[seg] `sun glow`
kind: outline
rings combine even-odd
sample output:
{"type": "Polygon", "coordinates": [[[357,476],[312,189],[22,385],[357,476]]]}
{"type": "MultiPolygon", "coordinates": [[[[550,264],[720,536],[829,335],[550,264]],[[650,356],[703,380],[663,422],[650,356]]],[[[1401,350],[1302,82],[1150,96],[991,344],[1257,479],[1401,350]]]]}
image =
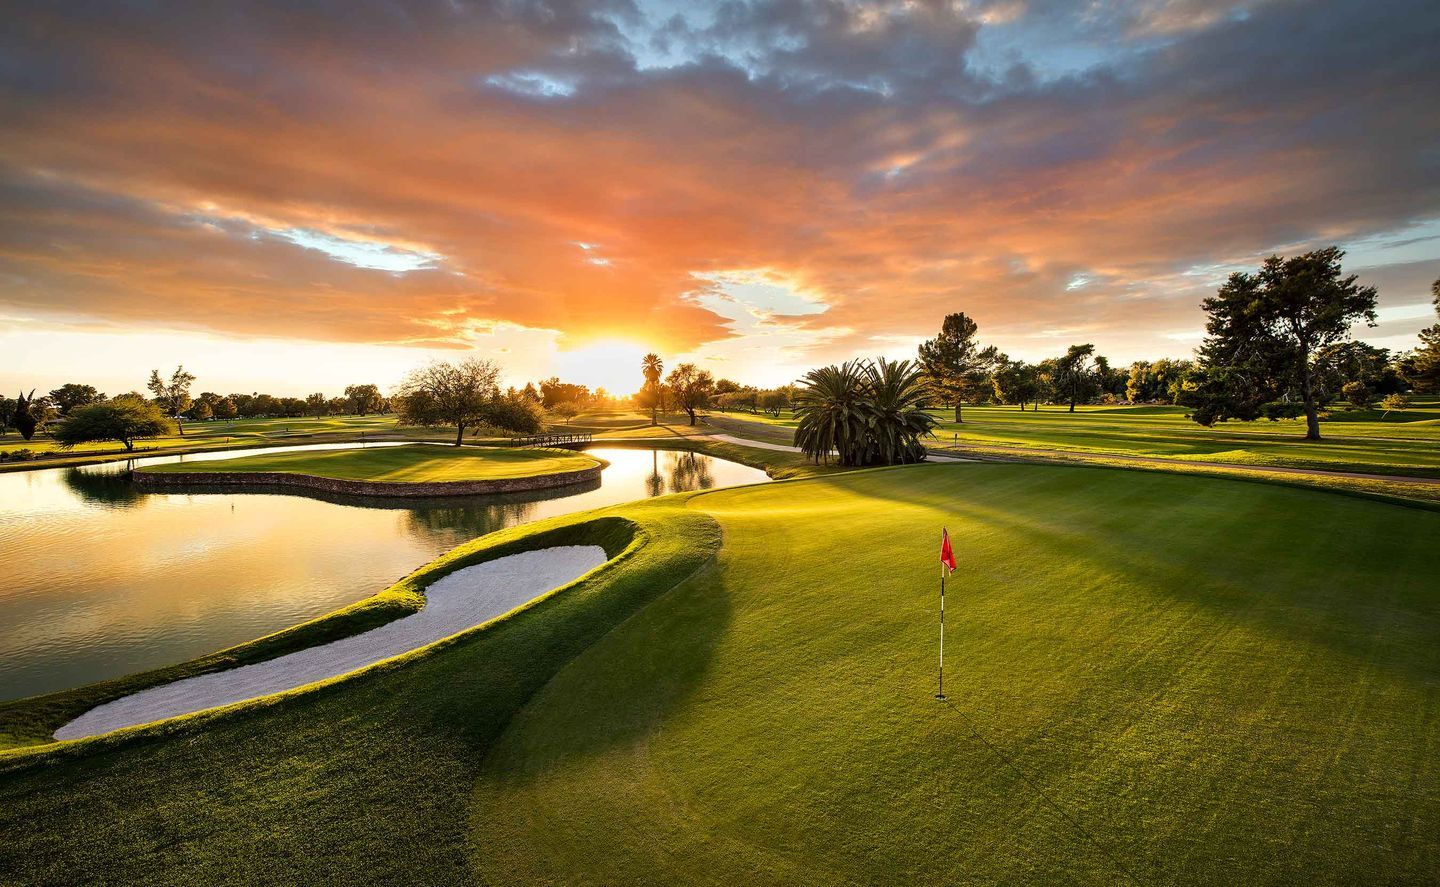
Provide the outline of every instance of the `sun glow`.
{"type": "Polygon", "coordinates": [[[628,340],[607,339],[595,341],[575,350],[562,350],[556,354],[557,375],[564,381],[587,385],[593,391],[602,387],[610,394],[620,396],[631,394],[639,389],[642,381],[640,368],[642,359],[652,349],[628,340]]]}

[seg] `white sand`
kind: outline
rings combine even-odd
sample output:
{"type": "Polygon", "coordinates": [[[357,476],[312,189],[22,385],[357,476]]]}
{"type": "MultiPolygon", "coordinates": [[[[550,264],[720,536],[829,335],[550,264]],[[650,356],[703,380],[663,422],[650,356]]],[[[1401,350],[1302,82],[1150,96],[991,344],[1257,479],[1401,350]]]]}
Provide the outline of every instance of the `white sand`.
{"type": "Polygon", "coordinates": [[[503,614],[555,588],[568,584],[606,561],[605,550],[597,546],[565,546],[517,554],[457,570],[426,588],[426,603],[420,611],[364,633],[269,660],[149,688],[99,706],[59,728],[54,735],[59,741],[81,738],[277,693],[335,677],[438,641],[503,614]]]}

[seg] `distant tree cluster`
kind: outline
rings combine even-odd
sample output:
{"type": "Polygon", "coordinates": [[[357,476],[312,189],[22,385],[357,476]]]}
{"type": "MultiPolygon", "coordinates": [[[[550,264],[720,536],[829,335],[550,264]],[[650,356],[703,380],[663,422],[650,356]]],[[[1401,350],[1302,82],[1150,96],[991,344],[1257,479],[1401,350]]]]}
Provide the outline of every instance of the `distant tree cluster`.
{"type": "MultiPolygon", "coordinates": [[[[1342,273],[1342,250],[1332,247],[1289,258],[1270,256],[1256,272],[1235,273],[1202,305],[1207,315],[1207,336],[1194,359],[1161,358],[1115,369],[1091,342],[1071,345],[1061,354],[1030,364],[980,342],[978,323],[961,311],[944,317],[938,335],[918,345],[917,360],[904,368],[920,382],[906,396],[918,395],[926,408],[949,408],[962,423],[966,404],[1003,404],[1038,410],[1042,404],[1064,405],[1071,412],[1086,404],[1137,403],[1182,405],[1194,421],[1207,426],[1222,421],[1305,417],[1307,438],[1318,439],[1323,411],[1336,402],[1360,409],[1406,410],[1413,394],[1440,393],[1440,322],[1421,330],[1417,348],[1399,354],[1349,338],[1356,323],[1374,324],[1377,291],[1342,273]]],[[[682,410],[694,426],[702,409],[745,411],[780,416],[788,410],[815,416],[816,386],[843,383],[857,390],[877,390],[875,373],[896,373],[896,363],[854,361],[808,373],[802,384],[763,389],[720,378],[688,362],[666,372],[662,357],[651,352],[641,361],[642,388],[628,401],[554,377],[501,392],[497,364],[477,359],[435,364],[412,372],[389,399],[373,383],[349,385],[341,396],[276,397],[265,393],[190,393],[196,377],[180,366],[167,376],[153,370],[147,384],[151,397],[132,392],[111,398],[87,383],[66,383],[39,397],[34,390],[0,398],[0,434],[15,430],[26,440],[47,432],[72,447],[82,439],[115,440],[131,448],[137,439],[184,430],[184,421],[317,417],[398,413],[402,422],[455,427],[457,444],[467,430],[482,427],[514,432],[539,431],[549,415],[568,422],[587,411],[629,406],[650,410],[652,425],[666,409],[682,410]],[[170,424],[160,427],[135,402],[151,403],[170,424]]],[[[1431,287],[1432,302],[1440,318],[1440,282],[1431,287]]]]}
{"type": "MultiPolygon", "coordinates": [[[[1208,314],[1207,337],[1195,360],[1166,358],[1132,363],[1128,369],[1115,368],[1089,343],[1069,346],[1064,353],[1032,364],[1011,358],[978,340],[978,324],[962,312],[946,316],[939,335],[920,344],[918,352],[931,407],[953,408],[955,422],[962,422],[964,404],[1000,403],[1039,409],[1042,403],[1061,404],[1072,412],[1081,404],[1136,403],[1173,404],[1191,408],[1190,418],[1207,426],[1219,421],[1306,417],[1307,437],[1318,440],[1320,412],[1328,405],[1342,401],[1357,409],[1403,410],[1410,405],[1409,394],[1440,391],[1440,323],[1421,331],[1419,348],[1401,355],[1348,338],[1355,323],[1373,323],[1377,293],[1341,272],[1342,251],[1333,247],[1286,259],[1271,256],[1255,274],[1235,274],[1202,306],[1208,314]]],[[[1432,288],[1433,303],[1440,316],[1440,280],[1432,288]]]]}
{"type": "Polygon", "coordinates": [[[717,379],[711,402],[712,407],[722,412],[735,411],[770,415],[778,418],[784,411],[792,409],[797,404],[800,388],[794,384],[767,389],[741,385],[730,379],[717,379]]]}

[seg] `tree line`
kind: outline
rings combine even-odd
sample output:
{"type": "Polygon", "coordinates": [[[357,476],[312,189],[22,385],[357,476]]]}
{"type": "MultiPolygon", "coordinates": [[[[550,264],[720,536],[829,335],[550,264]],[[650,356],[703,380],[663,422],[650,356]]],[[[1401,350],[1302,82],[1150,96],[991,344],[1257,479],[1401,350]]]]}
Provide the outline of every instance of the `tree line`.
{"type": "MultiPolygon", "coordinates": [[[[804,377],[797,399],[795,444],[814,460],[835,458],[847,465],[898,464],[923,458],[922,440],[936,424],[926,411],[937,406],[954,409],[954,422],[963,422],[965,404],[998,403],[1038,409],[1041,402],[1064,404],[1071,413],[1082,403],[1169,403],[1190,407],[1189,418],[1206,427],[1222,421],[1304,417],[1307,440],[1320,440],[1320,417],[1326,406],[1341,400],[1363,410],[1379,400],[1387,410],[1407,408],[1410,394],[1440,391],[1440,322],[1421,331],[1417,348],[1398,354],[1350,338],[1356,324],[1375,325],[1378,292],[1342,271],[1343,250],[1331,247],[1288,258],[1270,256],[1256,272],[1236,272],[1201,305],[1207,316],[1206,335],[1193,360],[1137,361],[1125,369],[1114,368],[1090,343],[1070,345],[1063,354],[1034,363],[1014,359],[979,341],[977,323],[961,311],[944,317],[939,335],[920,344],[913,361],[854,360],[813,370],[804,377]]],[[[1433,307],[1440,318],[1440,282],[1432,284],[1433,307]]]]}
{"type": "MultiPolygon", "coordinates": [[[[1409,394],[1440,391],[1440,323],[1421,332],[1419,347],[1399,354],[1350,338],[1350,329],[1361,322],[1374,326],[1377,292],[1341,270],[1342,251],[1333,247],[1286,259],[1272,255],[1256,273],[1238,272],[1201,305],[1207,315],[1207,335],[1194,359],[1158,359],[1116,368],[1089,343],[1070,346],[1063,354],[1034,363],[1013,360],[993,346],[980,346],[977,323],[962,312],[945,317],[940,334],[918,346],[918,361],[934,398],[954,410],[954,421],[962,422],[964,404],[995,403],[1037,408],[1042,402],[1064,404],[1072,413],[1080,404],[1128,402],[1191,406],[1190,419],[1207,426],[1223,421],[1305,417],[1309,439],[1319,439],[1319,420],[1322,409],[1340,401],[1365,410],[1378,402],[1387,409],[1405,409],[1409,394]]],[[[1440,280],[1431,288],[1436,310],[1440,316],[1440,280]]]]}

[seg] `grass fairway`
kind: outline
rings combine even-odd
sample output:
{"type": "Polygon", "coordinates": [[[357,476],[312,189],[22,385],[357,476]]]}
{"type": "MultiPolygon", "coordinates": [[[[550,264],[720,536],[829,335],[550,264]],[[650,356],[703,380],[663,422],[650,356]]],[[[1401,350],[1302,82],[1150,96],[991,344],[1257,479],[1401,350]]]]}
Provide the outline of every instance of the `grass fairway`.
{"type": "MultiPolygon", "coordinates": [[[[0,872],[17,881],[485,883],[1126,883],[1434,883],[1440,841],[1440,514],[1313,491],[1175,475],[1087,468],[984,463],[876,470],[650,501],[609,510],[639,528],[628,557],[514,618],[362,677],[238,710],[11,760],[0,778],[0,872]],[[949,525],[961,564],[949,595],[949,705],[933,700],[938,530],[949,525]]],[[[486,537],[458,556],[541,532],[560,542],[586,525],[574,518],[486,537]]]]}
{"type": "MultiPolygon", "coordinates": [[[[1440,400],[1428,397],[1406,412],[1335,409],[1322,425],[1323,441],[1305,442],[1303,420],[1228,422],[1207,429],[1186,418],[1187,408],[1166,406],[1088,406],[1069,414],[1064,406],[1047,406],[1040,411],[1020,411],[1016,407],[966,406],[963,423],[953,423],[953,411],[933,411],[942,422],[935,432],[938,445],[1062,450],[1082,454],[1111,454],[1233,464],[1360,472],[1440,478],[1440,400]]],[[[738,434],[787,443],[797,423],[792,419],[733,413],[711,415],[710,423],[738,434]]]]}
{"type": "Polygon", "coordinates": [[[418,444],[417,445],[339,450],[303,451],[258,454],[239,458],[183,462],[149,467],[140,470],[156,473],[281,472],[340,479],[403,483],[420,483],[517,478],[582,470],[599,464],[594,458],[582,454],[552,449],[525,449],[458,447],[418,444]]]}

